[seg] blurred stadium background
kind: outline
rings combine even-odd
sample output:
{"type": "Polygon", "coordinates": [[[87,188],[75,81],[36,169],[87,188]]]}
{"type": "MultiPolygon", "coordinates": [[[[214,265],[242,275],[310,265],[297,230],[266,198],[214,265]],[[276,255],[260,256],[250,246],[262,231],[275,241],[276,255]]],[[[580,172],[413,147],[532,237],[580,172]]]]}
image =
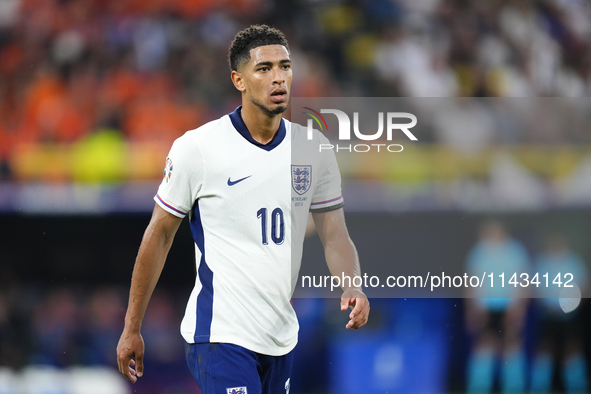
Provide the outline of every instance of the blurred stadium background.
{"type": "MultiPolygon", "coordinates": [[[[294,65],[293,97],[365,97],[376,96],[441,97],[430,106],[417,104],[427,120],[417,143],[398,156],[339,154],[349,226],[362,260],[384,260],[395,264],[411,264],[416,258],[463,262],[477,239],[481,219],[493,215],[503,220],[511,234],[524,245],[532,262],[543,250],[545,236],[560,232],[588,266],[591,256],[591,99],[591,8],[587,0],[283,0],[0,0],[0,394],[83,394],[117,393],[179,394],[199,392],[185,365],[178,325],[192,284],[192,243],[187,224],[181,228],[142,328],[146,344],[146,375],[133,387],[116,375],[115,348],[121,331],[131,270],[170,145],[183,132],[232,111],[241,99],[231,84],[226,60],[228,44],[237,31],[253,23],[269,23],[288,34],[294,65]],[[386,256],[369,246],[367,228],[377,228],[390,239],[391,253],[386,256]],[[497,97],[492,101],[470,100],[471,109],[448,97],[497,97]],[[452,106],[452,119],[438,118],[435,106],[452,106]],[[458,118],[471,127],[453,127],[458,118]],[[530,101],[525,97],[562,97],[530,101]]],[[[344,332],[345,319],[335,299],[293,299],[302,324],[292,385],[293,393],[465,392],[466,370],[473,340],[464,324],[464,299],[373,299],[370,325],[359,332],[344,332]]],[[[528,306],[523,333],[529,377],[540,335],[539,312],[533,300],[528,306]]],[[[589,361],[591,337],[588,298],[578,308],[581,353],[589,361]]],[[[318,259],[319,240],[310,237],[304,259],[318,259]]],[[[552,376],[555,391],[569,390],[557,367],[552,376]]]]}

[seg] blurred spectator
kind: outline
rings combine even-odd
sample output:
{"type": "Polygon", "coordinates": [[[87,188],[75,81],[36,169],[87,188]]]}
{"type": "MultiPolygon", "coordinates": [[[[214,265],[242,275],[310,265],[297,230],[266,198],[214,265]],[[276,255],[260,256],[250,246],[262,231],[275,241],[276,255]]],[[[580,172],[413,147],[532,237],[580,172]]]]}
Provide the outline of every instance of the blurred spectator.
{"type": "Polygon", "coordinates": [[[20,368],[27,364],[32,350],[31,314],[34,304],[34,288],[21,285],[19,278],[13,269],[13,265],[18,263],[11,258],[5,243],[0,248],[0,254],[2,261],[0,265],[0,366],[11,368],[20,368]]]}
{"type": "Polygon", "coordinates": [[[488,108],[482,103],[475,100],[471,100],[463,98],[448,100],[438,107],[433,120],[434,131],[437,138],[442,145],[450,147],[464,154],[476,156],[486,148],[493,142],[494,134],[493,118],[488,108]]]}
{"type": "Polygon", "coordinates": [[[72,288],[61,288],[49,293],[47,298],[38,304],[33,312],[32,321],[34,345],[35,349],[30,362],[34,364],[46,364],[61,367],[67,366],[80,361],[79,346],[80,337],[79,337],[81,321],[80,306],[77,302],[78,298],[72,288]]]}
{"type": "Polygon", "coordinates": [[[85,353],[83,357],[85,364],[96,365],[110,365],[114,367],[116,365],[116,361],[113,355],[113,346],[119,339],[119,332],[122,328],[124,313],[124,306],[122,294],[114,288],[98,288],[91,294],[84,310],[84,325],[83,329],[86,337],[84,348],[85,353]]]}
{"type": "Polygon", "coordinates": [[[150,307],[146,313],[142,329],[144,337],[149,344],[145,351],[151,354],[152,363],[160,365],[172,364],[178,361],[177,353],[179,348],[183,348],[184,344],[182,338],[179,338],[178,329],[182,317],[175,311],[173,301],[167,292],[160,291],[156,291],[150,302],[150,307]]]}
{"type": "Polygon", "coordinates": [[[533,361],[531,375],[531,391],[535,393],[545,393],[554,392],[558,388],[552,384],[557,366],[560,367],[560,375],[563,391],[570,393],[583,393],[587,391],[588,384],[587,377],[587,365],[583,349],[583,328],[580,304],[581,300],[581,294],[587,287],[588,275],[585,265],[581,258],[570,249],[567,239],[562,235],[556,234],[548,238],[544,252],[539,255],[535,262],[535,271],[541,283],[535,287],[537,295],[542,298],[536,298],[539,315],[539,337],[536,354],[533,361]],[[565,285],[568,283],[572,288],[558,286],[553,282],[557,279],[565,285]],[[573,293],[569,294],[570,289],[573,293]]]}
{"type": "Polygon", "coordinates": [[[457,95],[457,82],[445,61],[440,47],[445,44],[431,43],[428,33],[429,24],[424,18],[417,18],[408,21],[409,27],[404,29],[392,28],[386,30],[382,40],[378,45],[376,49],[375,66],[380,77],[389,84],[395,84],[400,86],[402,95],[416,97],[448,97],[457,95]]]}
{"type": "Polygon", "coordinates": [[[470,288],[466,304],[466,322],[468,331],[473,335],[474,343],[467,367],[467,393],[490,393],[493,389],[497,361],[500,357],[500,385],[503,393],[517,393],[524,392],[526,388],[526,363],[522,340],[522,329],[524,324],[527,302],[525,298],[526,294],[521,287],[515,287],[508,283],[514,273],[529,273],[529,260],[526,250],[517,240],[510,238],[502,224],[495,220],[489,220],[482,225],[480,232],[480,239],[470,252],[467,259],[467,274],[482,277],[486,272],[484,284],[479,288],[470,288]],[[500,274],[504,274],[504,287],[501,284],[500,274]],[[489,274],[493,274],[493,284],[491,285],[489,274]]]}

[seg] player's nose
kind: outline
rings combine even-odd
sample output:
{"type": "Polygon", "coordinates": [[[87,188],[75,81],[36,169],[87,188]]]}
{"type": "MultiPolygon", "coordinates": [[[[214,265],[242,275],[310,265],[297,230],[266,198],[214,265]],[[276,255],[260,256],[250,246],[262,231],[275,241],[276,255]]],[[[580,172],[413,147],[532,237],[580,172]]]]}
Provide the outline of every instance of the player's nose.
{"type": "Polygon", "coordinates": [[[280,68],[274,68],[273,71],[273,83],[276,84],[284,84],[286,80],[284,74],[280,68]]]}

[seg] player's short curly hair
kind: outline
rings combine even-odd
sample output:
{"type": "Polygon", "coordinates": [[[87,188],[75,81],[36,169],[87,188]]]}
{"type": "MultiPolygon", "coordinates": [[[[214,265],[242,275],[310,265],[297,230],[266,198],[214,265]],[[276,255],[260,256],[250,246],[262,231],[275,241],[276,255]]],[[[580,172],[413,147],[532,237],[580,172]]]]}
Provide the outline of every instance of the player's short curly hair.
{"type": "Polygon", "coordinates": [[[231,70],[236,71],[240,65],[250,60],[250,50],[259,46],[274,45],[282,45],[289,49],[286,37],[280,30],[266,25],[253,25],[237,33],[230,46],[228,59],[231,70]]]}

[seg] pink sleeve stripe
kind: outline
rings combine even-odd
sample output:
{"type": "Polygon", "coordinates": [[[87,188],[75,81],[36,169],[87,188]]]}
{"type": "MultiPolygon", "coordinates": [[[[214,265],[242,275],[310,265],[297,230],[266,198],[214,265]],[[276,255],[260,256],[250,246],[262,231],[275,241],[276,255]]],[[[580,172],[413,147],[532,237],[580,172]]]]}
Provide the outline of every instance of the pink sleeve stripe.
{"type": "Polygon", "coordinates": [[[156,196],[160,202],[170,209],[183,215],[186,215],[187,213],[181,211],[173,207],[162,200],[158,194],[156,196]]]}
{"type": "Polygon", "coordinates": [[[320,202],[313,203],[310,205],[316,205],[328,203],[338,200],[342,198],[342,196],[340,196],[338,197],[333,199],[320,202]]]}

